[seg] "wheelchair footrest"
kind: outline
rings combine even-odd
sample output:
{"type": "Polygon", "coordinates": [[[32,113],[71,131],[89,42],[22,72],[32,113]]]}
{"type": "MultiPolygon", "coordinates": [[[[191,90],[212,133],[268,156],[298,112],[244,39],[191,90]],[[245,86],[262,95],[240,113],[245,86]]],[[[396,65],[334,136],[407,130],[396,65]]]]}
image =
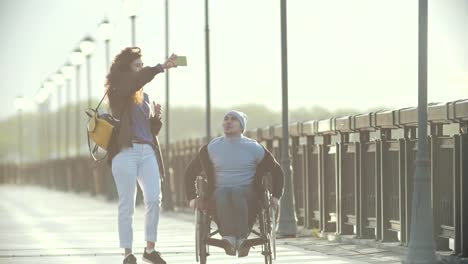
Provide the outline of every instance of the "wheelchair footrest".
{"type": "Polygon", "coordinates": [[[243,243],[246,243],[251,247],[264,244],[266,241],[265,239],[261,238],[254,238],[252,239],[248,239],[243,243]]]}
{"type": "MultiPolygon", "coordinates": [[[[222,248],[224,248],[225,243],[220,239],[211,238],[207,238],[209,239],[206,239],[206,244],[217,247],[222,248]]],[[[251,239],[246,239],[245,243],[251,247],[264,244],[266,241],[265,239],[259,238],[255,238],[251,239]]]]}
{"type": "Polygon", "coordinates": [[[209,238],[207,239],[206,240],[206,244],[217,247],[222,248],[224,248],[224,243],[221,239],[209,238]]]}

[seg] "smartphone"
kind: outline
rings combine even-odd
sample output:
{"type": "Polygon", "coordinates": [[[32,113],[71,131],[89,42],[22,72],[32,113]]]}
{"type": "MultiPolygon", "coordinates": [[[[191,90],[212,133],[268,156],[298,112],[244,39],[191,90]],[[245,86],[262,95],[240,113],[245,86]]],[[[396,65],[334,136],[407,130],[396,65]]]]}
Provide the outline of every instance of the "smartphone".
{"type": "Polygon", "coordinates": [[[176,65],[179,66],[187,66],[187,57],[185,56],[177,56],[176,59],[176,65]]]}

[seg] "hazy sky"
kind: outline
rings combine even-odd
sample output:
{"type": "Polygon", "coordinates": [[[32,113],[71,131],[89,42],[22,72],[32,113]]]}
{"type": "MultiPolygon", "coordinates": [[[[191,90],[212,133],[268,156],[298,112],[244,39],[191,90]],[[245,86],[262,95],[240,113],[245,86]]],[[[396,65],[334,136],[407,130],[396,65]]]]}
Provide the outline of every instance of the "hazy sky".
{"type": "MultiPolygon", "coordinates": [[[[291,108],[319,105],[330,109],[351,108],[362,110],[380,106],[403,107],[417,105],[417,0],[289,0],[288,6],[289,87],[291,108]]],[[[43,82],[67,61],[71,52],[85,35],[90,34],[96,38],[97,24],[107,15],[116,29],[111,44],[112,57],[123,48],[130,45],[130,22],[124,11],[122,0],[0,0],[0,26],[2,38],[0,66],[2,70],[0,106],[0,120],[14,114],[13,99],[19,95],[33,97],[43,82]]],[[[280,0],[210,0],[212,105],[226,106],[250,103],[264,104],[273,110],[281,110],[280,0]]],[[[468,0],[429,0],[429,101],[446,101],[468,98],[468,39],[466,29],[468,22],[468,0]]],[[[171,70],[171,106],[205,105],[204,0],[170,0],[170,50],[175,53],[188,56],[189,67],[171,70]]],[[[141,13],[137,18],[137,45],[142,48],[145,64],[150,65],[164,61],[164,0],[141,0],[141,13]]],[[[93,97],[100,97],[103,93],[105,70],[104,44],[100,39],[92,60],[93,97]]],[[[156,102],[164,103],[165,77],[161,75],[144,88],[156,102]]],[[[87,98],[85,67],[82,67],[82,99],[87,98]]],[[[75,101],[75,86],[72,82],[72,94],[75,101]]]]}

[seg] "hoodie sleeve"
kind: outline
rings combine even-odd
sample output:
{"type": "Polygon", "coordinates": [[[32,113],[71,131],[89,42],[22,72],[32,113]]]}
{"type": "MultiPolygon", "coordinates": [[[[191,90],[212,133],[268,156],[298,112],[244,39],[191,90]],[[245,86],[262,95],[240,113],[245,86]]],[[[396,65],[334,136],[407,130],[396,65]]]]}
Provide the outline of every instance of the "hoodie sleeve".
{"type": "Polygon", "coordinates": [[[259,166],[261,167],[261,173],[270,173],[272,181],[272,189],[271,191],[273,196],[279,199],[283,195],[284,189],[284,173],[280,165],[276,160],[270,151],[263,147],[265,155],[264,159],[262,161],[259,166]]]}
{"type": "Polygon", "coordinates": [[[272,195],[277,198],[279,199],[283,195],[284,189],[284,173],[281,167],[274,157],[273,157],[271,153],[269,153],[270,157],[269,156],[270,161],[270,165],[268,166],[272,169],[270,171],[272,176],[273,186],[272,195]]]}
{"type": "Polygon", "coordinates": [[[158,73],[164,72],[163,65],[159,64],[153,67],[143,67],[140,71],[136,72],[126,72],[122,73],[120,77],[116,82],[115,88],[113,92],[116,96],[123,97],[129,97],[131,96],[154,78],[158,73]]]}

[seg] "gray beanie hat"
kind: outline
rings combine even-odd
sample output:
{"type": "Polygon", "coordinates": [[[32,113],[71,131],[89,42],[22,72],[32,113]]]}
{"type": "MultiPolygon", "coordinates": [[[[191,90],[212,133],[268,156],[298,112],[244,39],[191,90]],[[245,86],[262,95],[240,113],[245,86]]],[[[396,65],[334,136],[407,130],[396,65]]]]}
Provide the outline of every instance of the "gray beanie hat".
{"type": "Polygon", "coordinates": [[[238,111],[233,110],[225,114],[225,117],[229,115],[231,115],[235,117],[239,120],[242,130],[242,132],[244,132],[246,128],[247,120],[247,115],[245,113],[238,111]]]}

